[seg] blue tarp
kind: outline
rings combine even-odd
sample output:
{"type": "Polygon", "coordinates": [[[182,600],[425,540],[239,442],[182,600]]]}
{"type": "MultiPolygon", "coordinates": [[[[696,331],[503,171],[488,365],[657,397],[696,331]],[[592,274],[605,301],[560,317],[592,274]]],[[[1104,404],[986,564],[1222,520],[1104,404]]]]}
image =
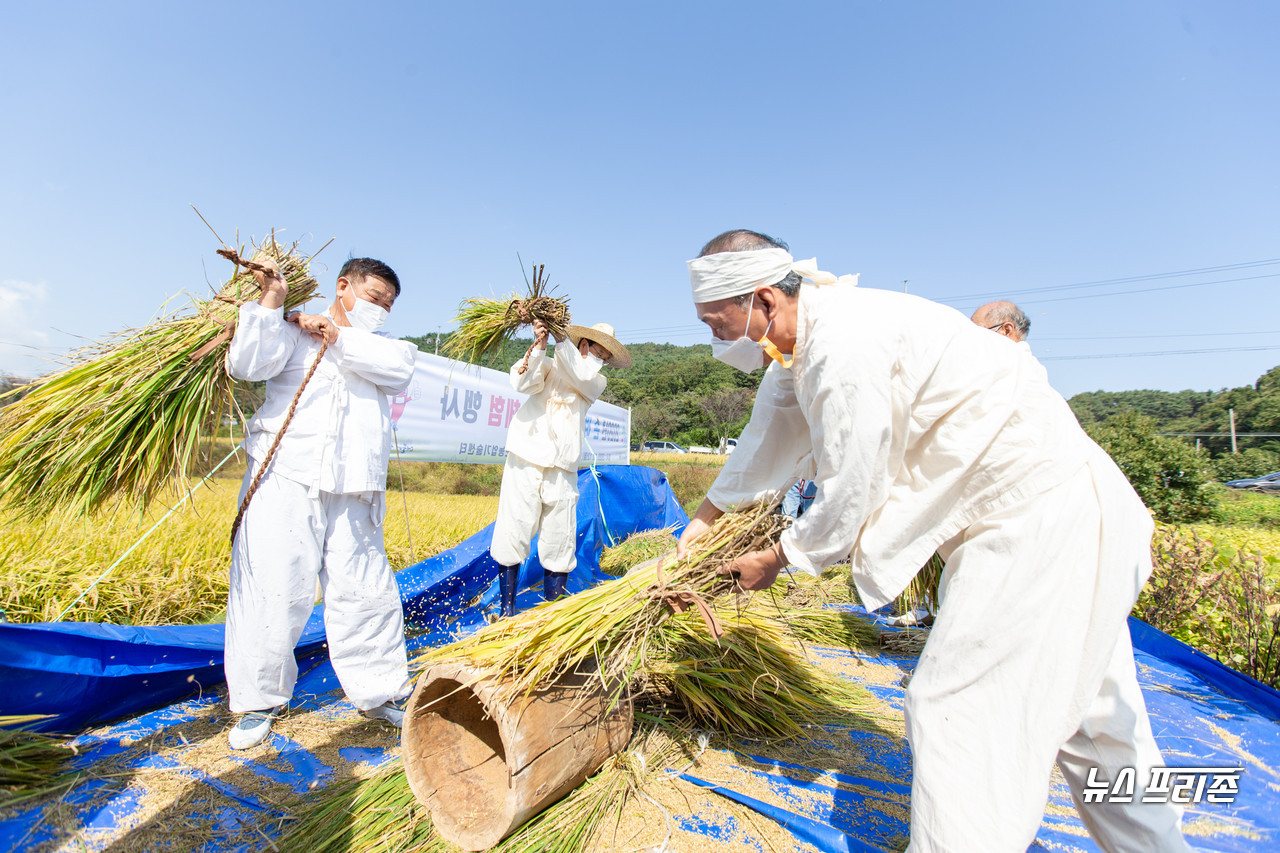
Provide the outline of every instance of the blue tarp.
{"type": "MultiPolygon", "coordinates": [[[[113,773],[176,773],[204,784],[212,813],[200,817],[214,828],[199,849],[218,851],[262,849],[264,840],[245,841],[248,826],[274,836],[282,809],[256,792],[251,779],[266,780],[300,793],[330,783],[336,762],[375,764],[388,759],[395,745],[387,739],[376,745],[349,743],[350,729],[336,739],[336,757],[274,733],[271,754],[258,760],[234,755],[236,771],[219,773],[151,747],[177,744],[225,757],[226,702],[207,687],[221,679],[221,626],[151,628],[81,625],[0,626],[0,713],[55,711],[62,731],[163,706],[79,737],[77,767],[86,769],[108,758],[116,762],[113,773]]],[[[1196,850],[1247,851],[1280,847],[1280,695],[1133,619],[1130,623],[1139,673],[1158,742],[1170,766],[1244,767],[1235,803],[1191,806],[1184,825],[1196,850]]],[[[682,777],[712,801],[720,797],[772,819],[800,842],[822,851],[888,850],[905,838],[911,762],[906,741],[889,733],[833,727],[815,736],[804,765],[781,759],[762,742],[744,742],[709,774],[689,766],[682,777]]],[[[636,531],[684,524],[686,519],[660,473],[644,467],[606,467],[580,475],[579,564],[571,590],[594,582],[600,546],[636,531]]],[[[399,573],[406,609],[417,627],[410,646],[434,645],[483,624],[481,600],[491,597],[495,567],[487,560],[487,529],[452,550],[399,573]]],[[[79,810],[75,835],[89,849],[109,849],[122,833],[159,829],[170,849],[193,849],[176,830],[199,803],[185,802],[142,822],[142,788],[112,776],[92,774],[64,799],[79,810]]],[[[897,680],[916,665],[914,657],[810,648],[900,713],[905,695],[897,680]]],[[[337,715],[345,704],[317,631],[299,646],[300,673],[293,707],[337,715]]],[[[677,828],[764,852],[753,826],[689,794],[693,812],[673,816],[677,828]]],[[[1095,851],[1059,778],[1033,849],[1095,851]]],[[[8,813],[0,823],[0,850],[67,840],[67,829],[52,827],[39,806],[8,813]]],[[[540,579],[540,568],[532,558],[523,574],[530,582],[540,579]]],[[[536,603],[540,593],[530,589],[521,595],[522,607],[536,603]]],[[[319,627],[318,610],[308,631],[319,627]]]]}
{"type": "MultiPolygon", "coordinates": [[[[68,733],[185,698],[223,682],[223,624],[147,627],[76,623],[0,624],[0,715],[54,715],[40,726],[43,731],[68,733]]],[[[568,588],[576,592],[594,583],[596,561],[610,534],[620,540],[633,532],[666,527],[682,528],[688,519],[658,470],[637,466],[603,466],[579,471],[578,564],[568,588]]],[[[488,555],[492,525],[455,547],[396,574],[408,622],[419,629],[438,628],[457,616],[461,606],[492,587],[498,568],[488,555]]],[[[296,648],[299,661],[324,651],[323,604],[314,609],[296,648]]],[[[535,550],[522,569],[522,588],[542,580],[535,550]]]]}

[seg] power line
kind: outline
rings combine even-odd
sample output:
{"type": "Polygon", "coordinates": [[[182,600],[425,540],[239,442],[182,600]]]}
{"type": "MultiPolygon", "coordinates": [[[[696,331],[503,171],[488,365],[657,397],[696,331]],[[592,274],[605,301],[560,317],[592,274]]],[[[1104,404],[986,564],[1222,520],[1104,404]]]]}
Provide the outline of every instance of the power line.
{"type": "Polygon", "coordinates": [[[1165,286],[1124,291],[1117,291],[1106,293],[1088,294],[1050,299],[1029,300],[1024,304],[1035,305],[1056,302],[1096,298],[1188,288],[1219,284],[1233,283],[1280,277],[1280,273],[1222,280],[1165,286]]]}
{"type": "Polygon", "coordinates": [[[1231,347],[1143,352],[1048,356],[1038,356],[1039,361],[1101,359],[1147,357],[1234,352],[1246,352],[1280,350],[1280,346],[1257,346],[1255,347],[1231,347]]]}
{"type": "Polygon", "coordinates": [[[1114,340],[1118,338],[1129,339],[1151,339],[1233,336],[1264,335],[1280,334],[1280,330],[1274,331],[1230,332],[1195,333],[1177,333],[1149,335],[1118,334],[1097,336],[1036,336],[1035,341],[1049,340],[1058,341],[1114,340]]]}
{"type": "Polygon", "coordinates": [[[1006,295],[1029,294],[1115,285],[1203,274],[1212,274],[1231,270],[1252,268],[1272,265],[1280,263],[1280,259],[1266,259],[1261,260],[1201,268],[1125,277],[1032,288],[1024,288],[1005,291],[998,293],[981,293],[950,297],[943,301],[961,301],[973,299],[988,298],[994,295],[1006,295]]]}

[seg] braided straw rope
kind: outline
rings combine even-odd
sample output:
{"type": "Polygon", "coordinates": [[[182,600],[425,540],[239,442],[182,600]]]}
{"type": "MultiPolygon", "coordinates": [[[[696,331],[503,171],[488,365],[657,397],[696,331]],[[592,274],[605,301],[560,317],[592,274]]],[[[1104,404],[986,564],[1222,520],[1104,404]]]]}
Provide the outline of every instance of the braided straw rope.
{"type": "Polygon", "coordinates": [[[230,538],[233,546],[247,508],[280,444],[283,437],[294,415],[302,394],[327,350],[328,340],[322,342],[318,353],[295,394],[285,418],[265,458],[254,477],[242,501],[232,526],[230,538]]]}

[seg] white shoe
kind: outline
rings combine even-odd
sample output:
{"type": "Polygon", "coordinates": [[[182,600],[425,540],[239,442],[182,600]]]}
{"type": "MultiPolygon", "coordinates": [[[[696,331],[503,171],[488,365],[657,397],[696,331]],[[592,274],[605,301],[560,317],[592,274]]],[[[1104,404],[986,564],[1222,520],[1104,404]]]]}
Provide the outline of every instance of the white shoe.
{"type": "Polygon", "coordinates": [[[280,706],[263,711],[254,711],[244,714],[239,721],[228,733],[228,739],[230,747],[235,750],[247,749],[262,743],[270,733],[273,721],[280,713],[284,706],[280,706]]]}
{"type": "Polygon", "coordinates": [[[919,607],[906,614],[890,619],[888,625],[896,627],[926,626],[932,624],[933,620],[932,614],[925,608],[919,607]]]}
{"type": "Polygon", "coordinates": [[[361,711],[362,715],[370,719],[382,720],[398,728],[402,727],[405,705],[408,697],[396,700],[392,700],[373,708],[361,711]]]}

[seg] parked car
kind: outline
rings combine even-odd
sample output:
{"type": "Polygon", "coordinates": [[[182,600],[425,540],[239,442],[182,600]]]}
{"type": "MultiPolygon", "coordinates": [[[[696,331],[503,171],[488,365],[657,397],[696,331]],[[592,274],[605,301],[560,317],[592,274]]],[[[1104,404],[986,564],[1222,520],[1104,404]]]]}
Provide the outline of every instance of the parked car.
{"type": "Polygon", "coordinates": [[[1272,491],[1280,491],[1280,471],[1260,477],[1232,480],[1224,484],[1228,488],[1272,491]]]}
{"type": "Polygon", "coordinates": [[[688,448],[688,452],[693,453],[718,454],[722,455],[732,453],[738,443],[736,437],[721,441],[717,447],[691,446],[688,448]]]}
{"type": "Polygon", "coordinates": [[[644,443],[644,449],[646,452],[667,453],[676,453],[683,454],[689,452],[686,448],[673,442],[667,441],[649,441],[644,443]]]}

